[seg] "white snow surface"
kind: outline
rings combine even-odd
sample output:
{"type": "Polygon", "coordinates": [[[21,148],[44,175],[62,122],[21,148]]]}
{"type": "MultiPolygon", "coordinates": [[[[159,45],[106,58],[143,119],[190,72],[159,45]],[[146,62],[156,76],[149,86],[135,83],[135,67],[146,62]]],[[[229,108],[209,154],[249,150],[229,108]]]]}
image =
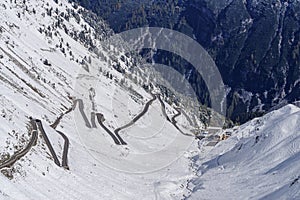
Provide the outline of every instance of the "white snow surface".
{"type": "MultiPolygon", "coordinates": [[[[124,78],[122,74],[113,69],[110,63],[104,61],[108,56],[108,50],[104,50],[95,35],[95,31],[84,20],[80,14],[79,22],[71,15],[68,21],[63,16],[69,11],[77,13],[79,8],[75,8],[66,0],[59,0],[57,5],[53,0],[38,0],[26,1],[25,6],[22,0],[13,1],[5,0],[0,3],[0,92],[0,109],[1,113],[0,122],[0,155],[12,155],[19,150],[25,147],[30,138],[29,129],[29,117],[41,119],[45,130],[61,162],[64,141],[50,125],[63,113],[73,106],[72,98],[82,99],[85,112],[89,120],[91,111],[103,113],[105,119],[104,124],[112,131],[128,122],[135,116],[142,111],[145,103],[153,97],[138,85],[129,79],[124,80],[126,86],[121,86],[119,81],[124,78]],[[83,43],[73,38],[65,32],[64,25],[71,32],[82,32],[91,38],[102,54],[102,58],[89,50],[83,43]],[[112,80],[106,76],[107,71],[112,75],[112,80]],[[51,30],[52,35],[45,34],[45,30],[51,30]],[[60,20],[61,28],[54,25],[60,20]],[[84,57],[88,58],[83,65],[84,57]],[[52,9],[51,16],[47,14],[52,9]],[[86,61],[90,58],[91,62],[86,61]]],[[[160,104],[157,99],[150,107],[148,112],[133,126],[121,131],[120,135],[129,144],[124,146],[115,145],[110,136],[97,124],[97,128],[87,128],[77,106],[74,111],[64,115],[57,128],[69,138],[70,144],[68,159],[69,171],[54,164],[53,159],[40,133],[36,144],[27,155],[15,163],[11,169],[1,169],[0,178],[0,199],[146,199],[159,199],[182,198],[187,181],[193,175],[189,166],[190,149],[196,149],[195,138],[182,135],[174,126],[167,122],[162,113],[160,104]],[[11,172],[13,179],[6,177],[5,172],[11,172]]],[[[177,112],[169,106],[168,106],[172,114],[177,112]]],[[[120,60],[121,65],[126,68],[125,63],[120,60]]],[[[193,127],[186,127],[184,131],[188,131],[193,127]]]]}
{"type": "MultiPolygon", "coordinates": [[[[150,107],[148,112],[134,125],[119,133],[128,144],[124,146],[116,146],[109,135],[97,124],[97,128],[87,128],[77,107],[71,112],[63,117],[57,128],[69,138],[70,144],[68,159],[69,170],[56,166],[40,133],[37,143],[28,154],[14,164],[11,169],[2,169],[0,175],[0,199],[137,199],[299,199],[300,144],[300,114],[299,108],[289,105],[232,130],[224,130],[224,132],[232,132],[232,136],[213,147],[207,147],[207,138],[198,142],[192,137],[184,136],[164,118],[160,104],[157,99],[150,107]],[[4,174],[12,171],[13,178],[9,179],[4,174]]],[[[58,0],[58,4],[51,0],[30,0],[23,4],[23,0],[12,1],[2,0],[0,6],[0,156],[12,155],[26,145],[30,139],[29,129],[29,116],[41,119],[51,142],[61,161],[64,141],[50,125],[63,113],[73,106],[72,98],[83,99],[85,113],[89,120],[91,111],[103,113],[105,119],[104,124],[112,131],[125,124],[142,111],[145,104],[152,96],[128,78],[122,87],[120,81],[124,76],[116,71],[103,58],[108,59],[109,50],[101,46],[101,42],[96,38],[94,29],[88,25],[81,16],[79,23],[72,15],[68,21],[62,16],[72,9],[76,14],[79,8],[74,8],[67,0],[58,0]],[[89,50],[83,43],[69,36],[72,31],[82,32],[91,38],[102,54],[102,58],[89,50]],[[53,32],[51,36],[43,31],[49,29],[53,32]],[[113,75],[112,79],[106,77],[106,71],[113,75]],[[54,26],[59,19],[62,28],[54,26]],[[86,58],[91,58],[91,62],[81,63],[86,58]],[[52,8],[51,17],[46,13],[52,8]],[[47,59],[51,66],[43,63],[47,59]],[[70,31],[67,35],[64,26],[70,31]],[[60,43],[65,50],[63,54],[60,43]]],[[[178,125],[185,133],[193,129],[182,114],[178,119],[178,125]]],[[[177,113],[171,106],[166,104],[168,117],[177,113]]],[[[130,61],[124,62],[120,60],[120,64],[125,68],[130,61]]]]}
{"type": "Polygon", "coordinates": [[[210,149],[204,146],[204,142],[199,144],[201,150],[198,155],[193,158],[194,162],[194,168],[198,176],[192,179],[189,184],[189,189],[192,191],[188,199],[286,199],[300,199],[300,109],[293,105],[288,105],[278,110],[271,112],[260,118],[254,119],[234,130],[226,130],[227,132],[232,131],[232,136],[225,141],[217,144],[214,148],[210,149]]]}

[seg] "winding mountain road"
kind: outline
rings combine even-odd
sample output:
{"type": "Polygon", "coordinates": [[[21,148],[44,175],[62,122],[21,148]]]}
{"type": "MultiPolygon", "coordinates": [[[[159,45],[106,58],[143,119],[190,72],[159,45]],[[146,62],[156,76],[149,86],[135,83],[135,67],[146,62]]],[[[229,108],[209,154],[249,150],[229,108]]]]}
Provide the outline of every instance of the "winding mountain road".
{"type": "Polygon", "coordinates": [[[157,98],[155,95],[151,95],[153,96],[153,99],[150,100],[146,103],[144,108],[141,113],[140,113],[135,117],[127,124],[121,127],[117,128],[114,132],[117,136],[118,134],[121,130],[122,130],[127,128],[131,126],[143,116],[145,115],[148,110],[150,106],[157,98]]]}
{"type": "Polygon", "coordinates": [[[32,131],[32,136],[29,142],[25,148],[19,152],[18,152],[13,155],[7,160],[2,163],[0,163],[0,169],[4,168],[8,168],[10,167],[21,158],[27,154],[30,150],[36,143],[38,138],[38,135],[37,126],[34,120],[31,120],[30,122],[32,126],[33,130],[32,131]]]}
{"type": "MultiPolygon", "coordinates": [[[[52,145],[43,127],[41,120],[37,119],[31,119],[30,124],[31,122],[32,130],[32,136],[29,143],[27,145],[22,151],[18,152],[10,157],[8,160],[0,164],[0,169],[7,167],[11,167],[14,163],[27,154],[32,147],[37,143],[38,135],[38,129],[39,129],[51,154],[53,158],[56,165],[60,166],[60,163],[52,145]]],[[[65,169],[69,169],[68,164],[68,160],[67,158],[69,146],[69,141],[67,137],[62,132],[58,131],[57,131],[63,138],[65,141],[64,146],[64,150],[62,160],[62,165],[65,169]]]]}
{"type": "Polygon", "coordinates": [[[177,125],[177,123],[176,118],[182,114],[180,109],[179,108],[175,108],[175,109],[178,113],[173,116],[171,120],[170,119],[167,114],[166,111],[166,107],[160,96],[161,95],[157,95],[151,94],[153,97],[153,99],[149,100],[146,104],[142,112],[139,114],[127,124],[121,127],[118,128],[113,132],[117,135],[122,130],[127,128],[131,126],[143,116],[147,113],[150,106],[158,97],[159,102],[160,101],[162,112],[164,116],[167,120],[168,121],[173,124],[174,127],[181,133],[186,136],[193,136],[193,135],[186,133],[183,132],[177,125]]]}
{"type": "Polygon", "coordinates": [[[51,143],[45,131],[44,130],[41,120],[37,119],[34,121],[36,122],[39,129],[42,135],[49,150],[54,160],[54,163],[58,166],[60,166],[60,163],[57,156],[51,143]]]}
{"type": "Polygon", "coordinates": [[[63,138],[65,142],[64,143],[64,147],[62,159],[62,167],[64,167],[64,168],[69,170],[68,161],[68,156],[69,144],[69,140],[67,136],[63,133],[59,131],[57,131],[63,138]]]}
{"type": "Polygon", "coordinates": [[[83,100],[81,99],[76,99],[74,102],[73,111],[76,107],[77,103],[79,104],[79,110],[84,120],[87,127],[90,128],[92,127],[84,111],[84,107],[83,100]]]}
{"type": "Polygon", "coordinates": [[[166,112],[166,108],[164,103],[161,98],[159,94],[158,96],[158,99],[161,104],[161,107],[163,115],[164,115],[167,120],[167,121],[171,122],[171,121],[168,116],[166,112]]]}
{"type": "MultiPolygon", "coordinates": [[[[153,99],[149,100],[146,104],[142,112],[139,114],[127,124],[121,127],[117,128],[114,132],[117,136],[120,131],[127,128],[131,126],[143,116],[146,114],[151,104],[158,98],[159,102],[160,101],[162,112],[164,116],[167,120],[168,121],[173,124],[174,127],[181,133],[186,136],[193,136],[193,135],[186,133],[183,132],[177,125],[177,123],[176,118],[182,114],[180,109],[179,108],[175,108],[175,109],[178,113],[173,116],[171,120],[170,119],[167,114],[166,111],[166,107],[160,96],[161,95],[157,95],[151,94],[153,97],[153,99]]],[[[188,117],[188,119],[190,123],[190,119],[188,117]]]]}
{"type": "Polygon", "coordinates": [[[111,132],[103,123],[105,120],[103,114],[99,113],[96,113],[96,115],[98,122],[103,129],[110,135],[115,143],[115,144],[120,145],[121,145],[121,143],[114,134],[114,133],[111,132]]]}
{"type": "Polygon", "coordinates": [[[175,128],[183,134],[183,135],[188,136],[193,136],[193,135],[186,133],[183,132],[177,125],[177,123],[176,118],[182,114],[181,111],[181,109],[179,108],[175,108],[175,109],[177,112],[177,114],[176,114],[172,117],[171,122],[175,128]]]}
{"type": "MultiPolygon", "coordinates": [[[[147,113],[151,104],[158,98],[160,102],[163,114],[168,121],[174,125],[174,127],[184,135],[189,136],[193,136],[193,135],[185,133],[177,126],[176,118],[182,114],[181,110],[178,108],[174,108],[178,113],[173,116],[170,120],[166,112],[166,106],[159,95],[150,94],[154,97],[146,103],[144,109],[135,117],[127,124],[114,130],[114,133],[107,128],[104,124],[105,119],[103,114],[91,112],[91,125],[84,111],[84,105],[82,99],[76,99],[72,108],[68,109],[65,113],[61,114],[57,119],[51,126],[54,130],[55,129],[64,115],[67,114],[76,108],[77,102],[79,105],[79,110],[87,127],[90,128],[97,128],[96,123],[96,117],[100,126],[110,135],[116,145],[128,145],[120,136],[118,132],[131,126],[147,113]]],[[[39,129],[51,154],[56,165],[64,167],[65,169],[69,169],[68,162],[69,139],[65,134],[61,132],[56,130],[58,134],[60,134],[64,140],[64,147],[62,159],[62,164],[61,166],[57,155],[43,127],[41,120],[37,119],[31,119],[30,121],[32,128],[32,136],[29,142],[25,148],[19,152],[18,152],[13,155],[7,160],[1,163],[0,164],[0,169],[7,167],[10,167],[21,158],[27,154],[30,150],[36,143],[38,138],[38,129],[39,129]]],[[[187,118],[190,124],[191,120],[187,118]]]]}
{"type": "Polygon", "coordinates": [[[176,125],[177,127],[176,123],[177,125],[177,121],[175,119],[182,114],[180,109],[179,108],[175,108],[176,112],[177,110],[177,114],[175,114],[171,119],[171,121],[175,127],[176,125]]]}
{"type": "Polygon", "coordinates": [[[73,110],[76,108],[77,102],[79,105],[79,110],[85,123],[88,128],[97,128],[96,123],[96,117],[99,124],[112,138],[115,144],[120,145],[127,145],[127,143],[122,139],[118,133],[115,133],[115,134],[106,127],[103,122],[105,121],[104,115],[101,113],[99,113],[91,112],[91,125],[84,111],[84,104],[82,99],[77,99],[74,101],[73,110]]]}
{"type": "Polygon", "coordinates": [[[66,112],[61,114],[55,121],[52,125],[49,125],[54,129],[56,129],[59,124],[61,120],[64,116],[65,115],[69,113],[73,110],[73,106],[66,111],[66,112]]]}
{"type": "Polygon", "coordinates": [[[166,107],[163,101],[160,96],[159,94],[158,97],[158,98],[161,104],[161,106],[163,114],[167,120],[168,121],[173,124],[174,127],[181,133],[186,136],[193,136],[193,135],[186,133],[183,132],[177,125],[176,117],[180,116],[182,114],[180,109],[179,108],[175,108],[175,109],[178,113],[173,116],[171,120],[169,118],[166,112],[166,107]]]}

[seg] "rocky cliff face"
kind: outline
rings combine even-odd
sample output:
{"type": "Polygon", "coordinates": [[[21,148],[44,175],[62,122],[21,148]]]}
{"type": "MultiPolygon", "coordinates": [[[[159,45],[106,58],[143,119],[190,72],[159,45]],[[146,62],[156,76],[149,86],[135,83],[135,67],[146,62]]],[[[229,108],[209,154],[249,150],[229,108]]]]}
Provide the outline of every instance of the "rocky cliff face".
{"type": "MultiPolygon", "coordinates": [[[[284,100],[293,101],[299,98],[299,80],[300,76],[299,57],[299,15],[299,2],[293,1],[286,2],[274,1],[270,2],[262,1],[232,1],[217,12],[214,11],[216,17],[215,26],[211,34],[213,39],[207,46],[210,52],[215,52],[215,60],[223,75],[224,81],[233,89],[230,98],[233,111],[241,107],[237,105],[247,103],[250,110],[255,111],[258,104],[265,104],[261,107],[266,110],[284,100]],[[247,96],[246,99],[236,98],[236,96],[247,96]],[[241,95],[237,95],[235,92],[242,89],[241,95]],[[248,95],[243,90],[250,92],[248,95]]],[[[248,110],[244,109],[238,112],[233,112],[229,109],[229,116],[231,113],[241,113],[248,110]]],[[[236,118],[236,114],[231,115],[236,118]]]]}
{"type": "MultiPolygon", "coordinates": [[[[272,107],[287,101],[292,102],[300,98],[300,59],[299,55],[300,39],[300,2],[296,0],[274,0],[270,1],[260,0],[188,0],[163,2],[159,1],[144,1],[138,2],[132,1],[93,1],[82,3],[106,19],[116,32],[147,25],[154,26],[160,26],[181,31],[195,38],[210,54],[214,59],[222,75],[224,82],[231,89],[228,98],[228,116],[235,121],[243,122],[268,110],[272,107]],[[118,18],[115,16],[124,16],[118,18]]],[[[199,76],[193,75],[189,80],[195,87],[200,99],[205,102],[203,98],[203,82],[199,81],[199,76]]],[[[182,65],[180,72],[185,73],[190,72],[191,66],[182,65]]],[[[175,60],[173,55],[169,55],[170,60],[175,60]]]]}

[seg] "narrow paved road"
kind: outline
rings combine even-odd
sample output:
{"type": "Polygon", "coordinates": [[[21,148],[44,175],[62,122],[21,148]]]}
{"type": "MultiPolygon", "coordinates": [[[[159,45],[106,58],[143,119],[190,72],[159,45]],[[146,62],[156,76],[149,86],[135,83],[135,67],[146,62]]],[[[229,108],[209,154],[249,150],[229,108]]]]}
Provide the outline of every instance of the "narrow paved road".
{"type": "Polygon", "coordinates": [[[36,144],[38,137],[38,133],[36,124],[34,120],[31,120],[30,122],[32,126],[33,130],[32,129],[32,134],[31,138],[29,142],[25,148],[19,152],[18,152],[13,155],[7,160],[0,164],[0,169],[4,168],[8,168],[10,167],[17,161],[28,153],[32,147],[33,146],[36,144]]]}
{"type": "MultiPolygon", "coordinates": [[[[131,126],[148,112],[150,105],[158,98],[160,102],[163,114],[168,121],[173,124],[175,128],[183,134],[187,136],[193,136],[193,135],[185,133],[177,126],[176,118],[182,114],[180,108],[175,108],[178,113],[173,116],[171,120],[169,118],[166,112],[166,107],[160,96],[161,95],[153,95],[152,93],[153,98],[146,103],[144,108],[141,113],[134,117],[128,124],[116,129],[113,134],[103,123],[105,120],[103,114],[91,112],[91,117],[92,127],[91,125],[84,111],[84,105],[82,100],[80,99],[75,100],[73,107],[69,109],[66,113],[63,114],[50,126],[55,129],[64,115],[67,114],[76,108],[77,101],[79,105],[79,110],[84,120],[87,127],[92,128],[90,127],[96,128],[96,121],[95,123],[96,118],[101,127],[110,135],[114,142],[118,145],[127,145],[127,143],[120,137],[119,132],[122,130],[127,128],[131,126]]],[[[7,160],[0,164],[0,169],[7,167],[11,167],[14,163],[27,154],[32,147],[36,144],[38,137],[38,129],[39,129],[52,156],[56,165],[61,166],[57,156],[51,143],[43,127],[41,120],[37,119],[31,119],[30,123],[33,129],[31,139],[27,146],[21,151],[13,155],[7,160]]],[[[63,137],[64,141],[64,148],[62,160],[62,167],[69,169],[68,164],[68,160],[69,140],[66,135],[59,131],[56,131],[63,137]]],[[[187,115],[188,122],[191,123],[191,121],[187,115]]]]}
{"type": "Polygon", "coordinates": [[[153,99],[150,100],[146,103],[144,108],[141,113],[140,113],[135,117],[127,124],[121,127],[117,128],[114,132],[117,136],[119,132],[120,131],[127,128],[131,126],[143,116],[145,115],[149,108],[151,104],[155,101],[157,97],[154,95],[153,94],[153,99]]]}
{"type": "Polygon", "coordinates": [[[172,117],[171,122],[175,128],[183,134],[183,135],[188,136],[193,136],[193,135],[186,133],[183,132],[177,125],[177,123],[176,118],[182,114],[181,111],[181,109],[179,108],[175,108],[175,109],[177,112],[177,114],[176,114],[172,117]]]}
{"type": "Polygon", "coordinates": [[[161,104],[162,112],[165,117],[167,120],[167,121],[171,122],[171,121],[168,116],[166,112],[166,108],[164,103],[161,98],[159,94],[158,97],[158,98],[161,104]]]}
{"type": "Polygon", "coordinates": [[[103,114],[99,113],[96,113],[96,115],[98,122],[103,129],[111,136],[115,143],[115,144],[120,145],[121,145],[121,143],[113,133],[102,123],[105,121],[103,114]]]}
{"type": "Polygon", "coordinates": [[[62,160],[62,167],[64,167],[64,168],[69,170],[68,161],[68,156],[69,144],[69,140],[67,136],[63,133],[59,131],[57,131],[63,138],[65,142],[64,143],[64,148],[62,160]]]}
{"type": "Polygon", "coordinates": [[[179,108],[175,108],[175,109],[177,112],[178,113],[174,115],[171,119],[172,122],[174,126],[177,126],[176,123],[177,125],[177,121],[175,119],[182,114],[180,109],[179,108]]]}
{"type": "Polygon", "coordinates": [[[54,129],[56,129],[59,124],[61,120],[64,116],[65,115],[69,113],[73,110],[73,106],[66,111],[66,112],[61,114],[55,121],[52,125],[49,125],[54,129]]]}
{"type": "Polygon", "coordinates": [[[178,113],[173,116],[172,119],[173,120],[170,120],[166,112],[166,107],[164,103],[160,97],[160,95],[158,95],[158,98],[161,104],[162,111],[164,116],[166,117],[167,121],[168,121],[173,124],[174,127],[181,133],[186,136],[194,136],[194,135],[186,133],[183,132],[177,125],[177,121],[175,120],[176,118],[177,117],[181,115],[181,112],[179,108],[175,108],[175,109],[178,113]]]}
{"type": "Polygon", "coordinates": [[[79,105],[79,110],[84,120],[87,127],[90,128],[92,127],[84,111],[84,105],[82,99],[77,99],[74,101],[74,105],[73,110],[76,108],[77,102],[79,105]]]}
{"type": "MultiPolygon", "coordinates": [[[[60,163],[52,145],[45,131],[44,130],[41,120],[37,119],[31,119],[30,123],[33,129],[31,139],[27,146],[21,151],[13,155],[6,161],[0,164],[0,169],[7,167],[11,167],[14,163],[27,154],[32,147],[33,146],[37,143],[38,135],[38,129],[39,129],[52,156],[56,165],[60,166],[60,163]]],[[[69,141],[67,137],[61,132],[57,131],[63,138],[65,141],[64,145],[64,149],[62,161],[62,167],[69,169],[68,164],[68,160],[67,158],[69,146],[69,141]]]]}
{"type": "Polygon", "coordinates": [[[43,137],[50,152],[54,160],[54,163],[59,166],[60,166],[60,163],[57,156],[51,143],[50,142],[50,141],[45,131],[44,130],[41,120],[37,119],[35,120],[40,131],[43,137]]]}
{"type": "Polygon", "coordinates": [[[170,119],[167,114],[166,111],[166,107],[160,96],[161,95],[153,95],[152,93],[153,99],[149,100],[146,104],[142,112],[139,114],[131,121],[127,124],[121,127],[116,129],[114,132],[117,136],[120,131],[127,128],[131,126],[143,116],[145,115],[148,110],[150,106],[153,102],[154,101],[158,98],[160,102],[161,106],[162,112],[164,116],[167,120],[168,121],[173,124],[174,127],[181,133],[186,136],[193,136],[193,135],[186,133],[183,132],[177,125],[176,117],[180,116],[181,114],[181,110],[177,108],[174,109],[178,112],[178,113],[173,116],[171,120],[170,119]]]}
{"type": "Polygon", "coordinates": [[[76,99],[74,102],[73,111],[76,107],[77,103],[79,104],[79,110],[84,120],[87,127],[90,128],[97,128],[96,123],[96,118],[101,127],[109,134],[117,145],[127,145],[127,144],[120,136],[117,131],[115,134],[110,131],[103,123],[105,120],[103,114],[99,113],[91,112],[91,120],[92,126],[90,123],[84,111],[84,107],[83,100],[81,99],[76,99]]]}
{"type": "Polygon", "coordinates": [[[127,144],[117,132],[115,134],[118,139],[122,145],[127,145],[127,144]]]}

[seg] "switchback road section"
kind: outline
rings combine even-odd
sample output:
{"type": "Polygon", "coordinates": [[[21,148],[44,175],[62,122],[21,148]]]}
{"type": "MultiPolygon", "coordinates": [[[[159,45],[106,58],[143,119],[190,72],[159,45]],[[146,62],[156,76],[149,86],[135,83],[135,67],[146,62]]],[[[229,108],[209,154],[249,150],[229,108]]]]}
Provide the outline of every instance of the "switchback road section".
{"type": "Polygon", "coordinates": [[[113,140],[115,144],[120,145],[121,145],[121,143],[114,134],[114,133],[111,132],[103,123],[105,120],[103,114],[99,113],[96,113],[96,117],[98,122],[103,129],[110,135],[113,140]]]}
{"type": "Polygon", "coordinates": [[[5,168],[13,167],[11,166],[21,158],[27,154],[30,150],[36,143],[38,138],[38,133],[36,124],[34,120],[31,120],[30,123],[33,129],[32,130],[32,135],[30,140],[26,147],[22,150],[18,152],[17,152],[13,155],[7,160],[2,163],[0,163],[0,169],[5,168]]]}
{"type": "Polygon", "coordinates": [[[118,134],[121,130],[122,130],[127,128],[131,126],[143,116],[146,114],[151,104],[155,101],[157,97],[154,95],[153,94],[153,99],[149,100],[146,104],[144,108],[141,113],[140,113],[135,117],[127,124],[121,127],[117,128],[114,132],[117,136],[118,134]]]}
{"type": "Polygon", "coordinates": [[[51,143],[50,142],[50,141],[45,131],[44,130],[41,120],[37,119],[35,120],[37,124],[37,126],[38,126],[41,133],[49,150],[54,160],[54,163],[59,166],[60,166],[60,163],[57,156],[51,143]]]}
{"type": "Polygon", "coordinates": [[[62,167],[66,168],[64,169],[69,169],[68,162],[68,156],[69,144],[69,140],[67,136],[63,133],[61,131],[57,131],[63,138],[65,142],[64,143],[64,147],[62,159],[62,167]]]}

